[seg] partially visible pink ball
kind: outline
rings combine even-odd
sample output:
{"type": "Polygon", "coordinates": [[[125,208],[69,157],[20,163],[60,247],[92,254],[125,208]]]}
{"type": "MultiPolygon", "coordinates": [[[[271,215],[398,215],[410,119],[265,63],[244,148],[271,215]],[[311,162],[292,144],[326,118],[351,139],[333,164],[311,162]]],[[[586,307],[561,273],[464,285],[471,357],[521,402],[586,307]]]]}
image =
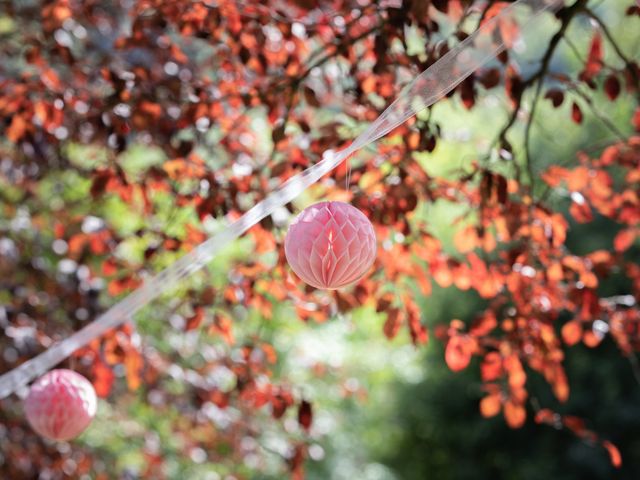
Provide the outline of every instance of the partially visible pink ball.
{"type": "Polygon", "coordinates": [[[336,289],[357,281],[369,270],[376,256],[376,238],[372,224],[362,212],[347,203],[332,201],[318,203],[303,210],[289,227],[285,241],[285,252],[288,263],[297,275],[309,285],[322,289],[336,289]]]}
{"type": "Polygon", "coordinates": [[[93,385],[84,377],[73,371],[65,369],[56,369],[48,372],[33,383],[24,404],[25,414],[32,428],[41,436],[55,440],[69,440],[78,436],[89,426],[96,412],[97,404],[97,398],[93,385]]]}

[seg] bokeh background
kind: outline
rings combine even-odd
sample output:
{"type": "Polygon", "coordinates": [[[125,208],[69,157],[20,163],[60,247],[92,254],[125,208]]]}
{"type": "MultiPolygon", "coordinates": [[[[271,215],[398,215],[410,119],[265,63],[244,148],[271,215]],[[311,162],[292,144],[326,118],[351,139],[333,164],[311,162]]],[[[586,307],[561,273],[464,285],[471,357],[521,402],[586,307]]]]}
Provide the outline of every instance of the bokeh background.
{"type": "MultiPolygon", "coordinates": [[[[203,22],[242,23],[237,35],[203,36],[178,31],[200,11],[160,2],[46,2],[7,0],[0,2],[0,282],[1,370],[5,372],[86,324],[150,274],[159,271],[252,204],[288,176],[319,158],[321,151],[354,137],[393,97],[399,86],[429,62],[420,53],[441,41],[454,42],[457,29],[471,31],[477,23],[477,16],[455,25],[455,9],[469,6],[463,2],[408,2],[271,2],[267,3],[183,2],[203,5],[203,22]],[[380,67],[355,44],[346,56],[321,56],[328,43],[339,51],[345,23],[362,16],[394,25],[396,10],[436,18],[440,30],[414,20],[400,26],[406,42],[385,47],[399,50],[380,67]],[[363,82],[372,70],[393,88],[387,93],[363,91],[363,82]],[[28,100],[14,109],[35,115],[23,126],[15,124],[10,109],[22,97],[28,100]],[[308,82],[278,89],[285,76],[308,75],[308,82]],[[238,58],[256,71],[239,79],[238,58]],[[159,186],[148,198],[132,186],[159,186]],[[239,92],[237,103],[216,101],[239,92]],[[393,62],[403,58],[415,62],[410,68],[393,62]],[[285,63],[280,57],[285,50],[296,52],[285,63]],[[303,94],[287,96],[304,85],[303,94]]],[[[350,160],[351,184],[345,189],[346,169],[306,191],[298,200],[261,225],[270,237],[255,231],[235,242],[206,269],[136,315],[135,322],[66,362],[105,389],[95,422],[77,441],[56,444],[35,438],[23,419],[18,395],[0,402],[0,470],[2,478],[75,478],[266,479],[287,477],[298,440],[306,445],[304,467],[308,479],[408,480],[419,479],[635,479],[640,477],[640,381],[633,358],[624,357],[609,335],[594,349],[580,344],[565,348],[565,368],[571,391],[568,402],[560,404],[540,374],[528,373],[530,401],[583,419],[588,428],[616,444],[623,456],[622,468],[615,469],[606,450],[564,429],[528,421],[522,429],[510,429],[502,416],[484,419],[477,408],[483,393],[476,356],[464,371],[452,372],[444,361],[444,344],[432,337],[425,346],[414,346],[408,328],[390,340],[383,333],[386,316],[371,301],[334,309],[331,296],[313,297],[323,315],[302,317],[295,300],[243,301],[244,291],[274,288],[265,279],[282,283],[280,243],[293,213],[322,198],[351,199],[377,181],[360,168],[371,163],[387,175],[394,167],[394,148],[403,142],[403,133],[390,136],[350,160]],[[311,401],[313,421],[307,429],[293,405],[276,421],[272,406],[249,406],[233,397],[240,383],[237,364],[244,362],[256,370],[254,382],[279,382],[296,398],[311,401]],[[246,345],[264,345],[243,357],[246,345]],[[265,282],[244,282],[252,275],[265,282]]],[[[472,109],[458,91],[418,117],[436,128],[421,134],[421,146],[409,154],[430,177],[455,180],[485,156],[512,108],[505,88],[489,89],[476,85],[472,109]]],[[[615,103],[599,88],[590,93],[581,124],[572,121],[569,100],[556,109],[548,99],[540,100],[530,136],[535,176],[551,165],[576,166],[579,151],[595,156],[608,144],[633,133],[634,93],[625,91],[615,103]]],[[[412,289],[424,325],[430,330],[458,318],[467,324],[489,303],[475,292],[433,285],[429,296],[412,289]]],[[[599,249],[610,250],[619,227],[602,215],[585,224],[571,220],[566,192],[552,191],[546,201],[570,220],[566,248],[580,255],[599,249]]],[[[586,14],[572,20],[548,67],[554,75],[575,78],[582,72],[597,25],[586,14]]],[[[465,223],[451,221],[470,208],[468,204],[422,196],[418,200],[410,222],[426,224],[445,252],[455,256],[454,235],[465,223]]],[[[633,1],[588,2],[629,58],[638,61],[639,15],[627,15],[633,1]]],[[[512,55],[524,79],[533,71],[560,23],[550,15],[533,31],[523,31],[524,48],[512,55]]],[[[613,276],[598,285],[602,296],[626,295],[630,290],[628,278],[613,276]]],[[[519,152],[525,124],[520,117],[509,137],[519,152]]],[[[603,61],[620,67],[617,53],[607,46],[603,61]]],[[[381,33],[361,48],[380,53],[381,33]]],[[[638,261],[638,247],[631,247],[626,257],[638,261]]],[[[393,293],[398,285],[387,281],[384,290],[393,293]]]]}

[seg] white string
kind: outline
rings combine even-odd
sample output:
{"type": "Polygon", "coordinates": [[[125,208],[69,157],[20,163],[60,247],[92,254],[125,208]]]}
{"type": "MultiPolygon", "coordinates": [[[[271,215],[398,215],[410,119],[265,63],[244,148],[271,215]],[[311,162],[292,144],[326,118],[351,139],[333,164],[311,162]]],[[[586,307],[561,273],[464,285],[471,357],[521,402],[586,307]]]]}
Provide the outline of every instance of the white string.
{"type": "Polygon", "coordinates": [[[145,283],[92,322],[66,339],[0,377],[0,399],[4,398],[42,374],[105,332],[133,319],[135,313],[162,294],[172,289],[184,278],[200,269],[213,259],[224,247],[278,208],[291,201],[303,191],[360,149],[384,136],[420,111],[433,104],[453,89],[474,71],[501,52],[505,46],[498,27],[499,22],[510,17],[517,7],[524,6],[530,9],[527,28],[536,28],[536,21],[545,10],[559,8],[564,0],[518,0],[487,21],[476,31],[452,49],[405,87],[397,98],[373,123],[346,148],[337,152],[326,151],[321,161],[288,180],[265,199],[258,203],[227,228],[204,242],[145,283]]]}

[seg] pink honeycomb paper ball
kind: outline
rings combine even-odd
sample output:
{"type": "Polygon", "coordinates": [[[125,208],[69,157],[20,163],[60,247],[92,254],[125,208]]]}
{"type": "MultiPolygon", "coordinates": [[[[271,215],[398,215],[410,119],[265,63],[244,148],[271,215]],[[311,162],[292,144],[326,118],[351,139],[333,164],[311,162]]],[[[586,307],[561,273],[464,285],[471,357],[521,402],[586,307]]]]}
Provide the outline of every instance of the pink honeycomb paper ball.
{"type": "Polygon", "coordinates": [[[73,371],[65,369],[51,370],[34,382],[24,403],[24,408],[27,419],[33,429],[40,435],[47,438],[60,441],[69,440],[78,436],[89,426],[96,412],[97,404],[97,398],[93,385],[84,377],[73,371]]]}
{"type": "Polygon", "coordinates": [[[357,281],[369,270],[376,256],[376,238],[372,224],[362,212],[347,203],[332,201],[314,204],[301,212],[291,224],[285,239],[285,252],[288,263],[296,274],[306,283],[319,289],[336,289],[357,281]]]}

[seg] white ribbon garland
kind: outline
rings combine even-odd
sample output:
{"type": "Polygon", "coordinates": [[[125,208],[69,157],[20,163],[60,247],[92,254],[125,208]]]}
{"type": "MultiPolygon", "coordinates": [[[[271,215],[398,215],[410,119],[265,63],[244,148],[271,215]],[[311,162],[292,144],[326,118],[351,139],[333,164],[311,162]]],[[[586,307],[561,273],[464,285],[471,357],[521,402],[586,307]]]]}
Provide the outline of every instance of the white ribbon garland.
{"type": "Polygon", "coordinates": [[[0,399],[5,398],[62,361],[80,348],[114,328],[133,318],[134,314],[153,300],[176,286],[182,279],[199,270],[209,262],[226,246],[264,218],[299,195],[303,191],[360,149],[384,136],[420,111],[433,104],[453,89],[473,72],[506,48],[500,34],[499,23],[511,17],[519,7],[526,7],[530,9],[528,22],[522,27],[534,29],[538,26],[536,22],[544,11],[561,7],[564,0],[518,0],[484,23],[472,34],[452,49],[405,87],[395,101],[360,135],[346,148],[337,152],[326,151],[321,161],[288,180],[265,199],[258,203],[227,228],[204,242],[145,283],[92,322],[66,339],[0,377],[0,399]]]}

